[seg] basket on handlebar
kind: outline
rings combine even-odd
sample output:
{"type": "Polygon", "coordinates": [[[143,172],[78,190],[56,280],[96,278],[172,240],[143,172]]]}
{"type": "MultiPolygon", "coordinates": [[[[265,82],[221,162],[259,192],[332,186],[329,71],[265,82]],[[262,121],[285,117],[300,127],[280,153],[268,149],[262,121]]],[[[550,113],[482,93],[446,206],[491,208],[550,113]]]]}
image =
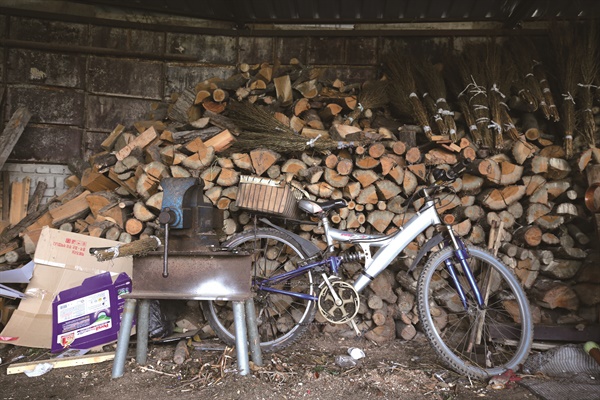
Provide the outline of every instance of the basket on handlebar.
{"type": "Polygon", "coordinates": [[[236,203],[237,207],[254,212],[263,214],[267,214],[289,219],[299,219],[301,214],[300,210],[297,203],[303,196],[302,191],[287,184],[283,180],[279,181],[266,178],[247,176],[240,176],[236,203]]]}

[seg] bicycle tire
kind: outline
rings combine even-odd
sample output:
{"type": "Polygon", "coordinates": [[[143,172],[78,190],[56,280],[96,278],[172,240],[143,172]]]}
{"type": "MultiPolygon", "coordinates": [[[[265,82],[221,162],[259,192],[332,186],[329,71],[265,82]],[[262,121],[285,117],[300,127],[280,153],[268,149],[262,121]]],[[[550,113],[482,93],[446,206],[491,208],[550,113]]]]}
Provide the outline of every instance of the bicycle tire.
{"type": "Polygon", "coordinates": [[[470,256],[468,260],[482,294],[487,301],[484,310],[478,309],[475,299],[458,262],[453,260],[453,264],[468,300],[468,307],[466,312],[459,299],[455,286],[447,275],[445,260],[454,257],[453,249],[448,247],[435,254],[426,264],[419,277],[417,301],[420,321],[423,331],[437,354],[446,365],[455,371],[477,379],[484,379],[501,373],[509,369],[517,370],[529,353],[532,344],[533,330],[529,303],[521,285],[511,270],[484,249],[474,246],[466,246],[470,256]],[[484,282],[494,282],[487,286],[484,282]],[[483,332],[479,337],[476,331],[483,332]]]}
{"type": "MultiPolygon", "coordinates": [[[[265,278],[272,275],[295,267],[298,261],[305,258],[300,246],[294,239],[275,229],[269,228],[258,228],[237,234],[224,243],[225,248],[246,248],[254,253],[253,268],[254,297],[261,348],[262,352],[269,352],[278,351],[289,346],[300,338],[304,334],[315,317],[316,309],[316,301],[303,300],[287,295],[276,294],[258,290],[256,286],[257,279],[265,278]]],[[[235,334],[233,324],[233,315],[230,302],[202,301],[201,306],[205,317],[217,336],[227,344],[231,346],[235,346],[235,334]]],[[[316,290],[312,274],[309,270],[304,274],[276,286],[278,288],[289,288],[293,287],[295,291],[300,291],[314,295],[316,290]]]]}

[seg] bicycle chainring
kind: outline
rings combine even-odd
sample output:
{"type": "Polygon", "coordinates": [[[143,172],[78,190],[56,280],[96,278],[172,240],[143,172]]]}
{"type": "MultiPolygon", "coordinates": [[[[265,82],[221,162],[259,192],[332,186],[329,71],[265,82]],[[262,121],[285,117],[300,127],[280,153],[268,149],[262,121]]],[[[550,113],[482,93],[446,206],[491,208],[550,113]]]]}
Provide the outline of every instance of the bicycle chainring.
{"type": "Polygon", "coordinates": [[[337,305],[328,285],[323,285],[318,297],[318,307],[320,312],[327,321],[336,324],[342,324],[350,321],[355,317],[358,312],[360,301],[359,295],[352,285],[343,281],[332,281],[331,285],[333,289],[342,302],[341,304],[337,305]]]}

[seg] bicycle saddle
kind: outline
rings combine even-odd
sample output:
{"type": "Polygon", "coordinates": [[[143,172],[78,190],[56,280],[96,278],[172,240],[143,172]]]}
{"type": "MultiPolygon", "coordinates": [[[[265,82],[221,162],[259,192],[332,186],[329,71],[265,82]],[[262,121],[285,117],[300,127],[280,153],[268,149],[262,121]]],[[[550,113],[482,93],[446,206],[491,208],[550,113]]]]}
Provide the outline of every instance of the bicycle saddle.
{"type": "Polygon", "coordinates": [[[299,208],[307,213],[312,215],[316,215],[333,209],[337,209],[347,207],[347,203],[344,199],[330,200],[323,202],[318,203],[307,199],[303,199],[298,202],[299,208]]]}

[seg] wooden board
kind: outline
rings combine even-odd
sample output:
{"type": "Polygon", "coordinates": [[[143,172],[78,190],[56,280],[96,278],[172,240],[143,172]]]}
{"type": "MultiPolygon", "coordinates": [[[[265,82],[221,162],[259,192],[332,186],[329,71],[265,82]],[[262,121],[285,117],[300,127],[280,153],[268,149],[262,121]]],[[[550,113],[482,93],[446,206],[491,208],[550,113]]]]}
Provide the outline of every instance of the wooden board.
{"type": "Polygon", "coordinates": [[[113,360],[115,356],[115,352],[95,354],[74,357],[56,358],[54,359],[40,360],[22,363],[12,364],[7,367],[7,375],[33,371],[38,364],[47,363],[53,365],[53,368],[62,368],[92,364],[113,360]]]}
{"type": "Polygon", "coordinates": [[[27,211],[31,179],[27,177],[21,182],[13,182],[11,185],[11,193],[10,214],[9,218],[10,224],[14,226],[18,223],[27,215],[27,211]]]}
{"type": "Polygon", "coordinates": [[[10,119],[0,137],[0,170],[2,168],[19,139],[31,117],[31,113],[26,108],[22,107],[17,109],[10,119]]]}

